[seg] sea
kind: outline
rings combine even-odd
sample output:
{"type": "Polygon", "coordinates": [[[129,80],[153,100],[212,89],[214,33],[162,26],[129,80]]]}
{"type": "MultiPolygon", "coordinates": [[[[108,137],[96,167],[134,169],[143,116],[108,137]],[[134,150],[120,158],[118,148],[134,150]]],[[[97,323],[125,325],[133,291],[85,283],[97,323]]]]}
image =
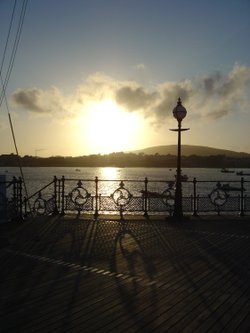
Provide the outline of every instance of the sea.
{"type": "MultiPolygon", "coordinates": [[[[128,179],[131,183],[143,182],[146,176],[150,182],[159,183],[151,188],[156,191],[162,191],[166,183],[170,183],[175,181],[176,168],[135,168],[131,167],[127,168],[105,167],[29,167],[25,167],[22,169],[27,191],[29,196],[53,181],[55,175],[59,180],[63,176],[76,184],[78,180],[85,180],[92,181],[94,188],[94,181],[96,176],[102,184],[102,191],[109,195],[115,188],[119,187],[119,181],[123,180],[125,184],[128,179]],[[112,182],[114,186],[109,186],[112,182]]],[[[187,175],[188,181],[183,183],[183,195],[190,195],[193,191],[193,181],[195,177],[198,182],[197,187],[198,194],[203,194],[211,192],[218,182],[222,184],[227,184],[235,189],[233,195],[241,193],[237,189],[241,187],[241,176],[236,173],[240,171],[250,174],[250,169],[234,170],[229,170],[233,172],[222,173],[220,168],[182,168],[182,175],[187,175]]],[[[8,182],[15,177],[22,177],[19,168],[13,167],[0,167],[0,173],[8,182]]],[[[250,176],[244,176],[244,184],[245,194],[250,195],[250,176]]],[[[140,187],[143,188],[143,183],[140,187]]]]}

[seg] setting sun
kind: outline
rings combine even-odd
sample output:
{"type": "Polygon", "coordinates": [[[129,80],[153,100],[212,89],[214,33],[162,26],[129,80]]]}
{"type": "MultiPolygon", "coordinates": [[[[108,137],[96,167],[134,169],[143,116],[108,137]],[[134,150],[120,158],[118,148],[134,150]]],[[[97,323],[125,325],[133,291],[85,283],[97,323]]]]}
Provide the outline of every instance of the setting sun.
{"type": "Polygon", "coordinates": [[[141,116],[135,113],[127,112],[110,99],[109,99],[89,104],[87,108],[84,111],[79,121],[81,141],[86,151],[86,146],[93,152],[102,154],[120,151],[124,151],[133,150],[135,142],[140,139],[141,123],[141,116]]]}

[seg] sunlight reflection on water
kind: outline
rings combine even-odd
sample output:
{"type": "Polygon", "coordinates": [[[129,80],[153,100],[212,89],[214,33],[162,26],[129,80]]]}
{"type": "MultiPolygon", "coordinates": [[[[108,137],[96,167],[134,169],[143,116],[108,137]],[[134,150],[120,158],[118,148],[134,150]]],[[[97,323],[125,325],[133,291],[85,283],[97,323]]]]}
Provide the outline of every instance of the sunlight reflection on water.
{"type": "Polygon", "coordinates": [[[101,170],[101,174],[100,178],[104,179],[115,180],[119,177],[117,176],[120,175],[120,169],[115,167],[103,167],[105,168],[100,168],[101,170]]]}
{"type": "MultiPolygon", "coordinates": [[[[91,168],[79,167],[81,168],[53,167],[39,167],[35,168],[27,167],[23,169],[25,179],[29,194],[32,194],[51,182],[56,175],[59,180],[63,176],[68,179],[73,179],[67,186],[67,191],[77,186],[77,182],[81,179],[84,187],[88,188],[88,191],[93,195],[95,188],[95,177],[98,177],[99,194],[105,195],[109,195],[120,186],[120,181],[124,180],[125,186],[134,194],[138,195],[145,185],[144,182],[146,176],[149,180],[148,190],[152,191],[156,191],[160,193],[164,191],[168,185],[168,181],[174,181],[176,172],[175,168],[170,169],[166,168],[125,168],[107,167],[101,168],[95,167],[91,168]],[[108,182],[108,180],[113,180],[113,182],[108,182]]],[[[240,183],[241,177],[233,173],[221,173],[219,169],[193,168],[183,168],[182,173],[189,177],[189,182],[183,182],[183,195],[190,195],[193,191],[193,179],[195,176],[198,181],[211,181],[208,183],[197,183],[197,194],[208,193],[216,186],[216,182],[220,181],[224,184],[229,183],[233,186],[240,187],[240,183]]],[[[7,180],[11,180],[14,176],[19,177],[20,173],[18,168],[8,167],[0,167],[0,174],[6,175],[7,180]]],[[[243,185],[246,189],[245,194],[250,193],[250,182],[248,182],[243,185]]],[[[244,179],[250,181],[250,176],[245,176],[244,179]]],[[[244,173],[250,173],[250,169],[245,169],[244,173]]],[[[240,193],[234,191],[234,195],[240,193]]]]}

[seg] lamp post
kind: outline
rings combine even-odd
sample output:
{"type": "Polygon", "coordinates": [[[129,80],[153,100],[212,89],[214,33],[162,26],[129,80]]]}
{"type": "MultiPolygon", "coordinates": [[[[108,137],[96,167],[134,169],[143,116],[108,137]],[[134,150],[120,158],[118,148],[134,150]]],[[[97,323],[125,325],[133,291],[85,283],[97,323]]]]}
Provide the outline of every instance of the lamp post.
{"type": "Polygon", "coordinates": [[[187,112],[183,105],[182,104],[181,99],[179,98],[176,106],[173,110],[173,116],[177,119],[178,123],[178,128],[176,129],[171,129],[169,130],[178,132],[178,142],[177,159],[176,182],[175,199],[173,217],[177,219],[182,219],[183,215],[182,202],[182,195],[181,164],[181,132],[184,131],[189,130],[189,128],[181,128],[181,124],[182,120],[186,117],[187,112]]]}

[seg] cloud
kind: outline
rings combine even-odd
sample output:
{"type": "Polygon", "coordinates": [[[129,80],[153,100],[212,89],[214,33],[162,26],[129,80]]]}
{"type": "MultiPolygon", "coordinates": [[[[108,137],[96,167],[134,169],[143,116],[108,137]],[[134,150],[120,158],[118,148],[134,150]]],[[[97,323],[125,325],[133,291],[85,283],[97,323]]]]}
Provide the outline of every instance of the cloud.
{"type": "Polygon", "coordinates": [[[223,109],[218,109],[216,110],[216,109],[211,112],[207,114],[208,118],[214,119],[218,119],[223,117],[229,114],[229,110],[223,109]]]}
{"type": "Polygon", "coordinates": [[[155,87],[154,91],[147,91],[141,86],[130,83],[119,88],[116,92],[116,101],[132,112],[140,110],[143,110],[145,117],[153,117],[155,122],[160,124],[172,116],[172,111],[176,104],[178,97],[181,97],[183,103],[188,110],[190,119],[196,118],[218,119],[237,112],[243,112],[250,107],[250,68],[248,67],[236,64],[230,72],[225,74],[218,71],[206,76],[201,77],[197,77],[192,80],[185,80],[178,82],[173,82],[167,81],[155,87]]]}
{"type": "Polygon", "coordinates": [[[114,98],[114,92],[120,84],[119,81],[115,80],[109,76],[103,73],[98,72],[91,75],[87,78],[86,82],[78,86],[75,93],[71,100],[75,100],[78,104],[83,105],[90,101],[99,101],[110,98],[114,98]]]}
{"type": "Polygon", "coordinates": [[[59,89],[55,87],[52,87],[48,90],[44,90],[36,88],[24,89],[19,89],[13,93],[11,97],[11,101],[14,107],[21,108],[27,111],[38,114],[61,114],[64,118],[69,112],[67,106],[68,102],[59,89]]]}
{"type": "Polygon", "coordinates": [[[160,123],[168,118],[172,117],[172,111],[175,106],[177,102],[177,98],[181,96],[183,103],[187,102],[192,91],[191,83],[188,81],[183,81],[178,83],[166,82],[156,87],[154,91],[149,91],[142,87],[132,82],[117,89],[115,97],[117,103],[121,105],[131,112],[140,111],[144,114],[145,117],[151,117],[154,121],[155,124],[160,123]]]}
{"type": "MultiPolygon", "coordinates": [[[[24,89],[20,89],[13,93],[11,99],[14,106],[38,114],[52,114],[62,118],[75,116],[88,105],[89,102],[98,102],[105,99],[111,99],[124,108],[129,112],[139,112],[146,118],[151,118],[154,124],[160,125],[172,118],[172,111],[176,104],[178,97],[181,97],[184,106],[187,108],[189,119],[219,119],[234,113],[245,112],[249,110],[250,102],[250,68],[242,65],[236,64],[229,73],[223,73],[218,71],[205,76],[201,76],[190,79],[177,82],[167,81],[160,84],[151,89],[146,89],[143,85],[133,81],[127,81],[117,80],[103,73],[96,73],[88,77],[86,81],[79,85],[72,94],[67,96],[61,91],[55,87],[45,90],[34,88],[24,89]]],[[[142,68],[143,64],[136,65],[142,68]]]]}
{"type": "Polygon", "coordinates": [[[182,81],[178,83],[168,82],[164,83],[159,86],[160,97],[157,102],[154,109],[155,111],[156,118],[158,118],[161,122],[164,118],[169,117],[167,118],[172,117],[172,111],[175,106],[176,106],[178,98],[181,97],[183,104],[187,104],[189,101],[191,95],[192,97],[192,85],[190,81],[186,80],[187,81],[182,81]]]}
{"type": "Polygon", "coordinates": [[[43,93],[40,89],[33,88],[31,89],[23,89],[25,90],[18,89],[12,96],[12,100],[14,104],[30,111],[41,113],[42,112],[47,112],[47,110],[43,109],[41,106],[41,100],[43,93]]]}
{"type": "Polygon", "coordinates": [[[125,107],[127,110],[132,111],[143,110],[147,110],[149,106],[153,104],[157,97],[155,92],[151,93],[147,92],[143,87],[139,86],[135,86],[131,84],[132,85],[126,85],[120,88],[116,91],[115,98],[116,102],[121,105],[125,107]]]}
{"type": "MultiPolygon", "coordinates": [[[[203,110],[204,114],[210,118],[217,119],[238,112],[246,112],[250,105],[250,68],[248,67],[236,64],[232,70],[227,74],[223,74],[218,72],[206,77],[198,79],[195,83],[197,94],[199,94],[200,102],[198,106],[203,110]]],[[[198,101],[198,96],[195,97],[198,101]]]]}
{"type": "Polygon", "coordinates": [[[138,64],[135,66],[136,70],[140,71],[141,72],[145,71],[146,67],[143,63],[139,63],[141,64],[138,64]]]}

